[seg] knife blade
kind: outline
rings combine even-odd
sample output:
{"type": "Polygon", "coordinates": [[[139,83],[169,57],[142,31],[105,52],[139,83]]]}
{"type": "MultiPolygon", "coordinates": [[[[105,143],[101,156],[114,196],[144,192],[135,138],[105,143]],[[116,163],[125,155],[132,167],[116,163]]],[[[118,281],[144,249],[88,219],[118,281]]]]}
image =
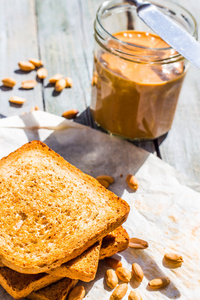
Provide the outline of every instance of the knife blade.
{"type": "Polygon", "coordinates": [[[166,42],[174,49],[178,52],[184,57],[191,62],[198,68],[200,69],[200,43],[197,42],[196,39],[164,13],[159,10],[156,6],[148,2],[144,2],[140,0],[127,0],[128,3],[137,7],[137,15],[159,36],[166,42]]]}

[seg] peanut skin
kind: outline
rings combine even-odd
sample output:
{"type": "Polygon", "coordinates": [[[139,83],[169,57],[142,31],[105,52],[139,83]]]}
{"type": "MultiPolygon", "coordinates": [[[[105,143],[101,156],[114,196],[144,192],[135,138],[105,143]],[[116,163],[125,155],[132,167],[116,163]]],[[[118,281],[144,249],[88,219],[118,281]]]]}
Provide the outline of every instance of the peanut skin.
{"type": "Polygon", "coordinates": [[[122,267],[120,267],[116,269],[116,273],[119,279],[124,282],[130,282],[132,275],[130,271],[126,268],[122,267]]]}
{"type": "Polygon", "coordinates": [[[114,270],[112,269],[110,269],[106,271],[105,278],[107,285],[112,289],[113,289],[117,286],[118,282],[118,278],[114,270]]]}
{"type": "Polygon", "coordinates": [[[138,182],[135,176],[134,175],[128,174],[126,178],[126,181],[128,185],[132,190],[136,191],[138,188],[138,182]]]}
{"type": "Polygon", "coordinates": [[[123,283],[123,284],[118,285],[114,291],[113,292],[111,296],[110,295],[110,300],[120,300],[126,295],[128,288],[128,287],[127,283],[123,283]]]}

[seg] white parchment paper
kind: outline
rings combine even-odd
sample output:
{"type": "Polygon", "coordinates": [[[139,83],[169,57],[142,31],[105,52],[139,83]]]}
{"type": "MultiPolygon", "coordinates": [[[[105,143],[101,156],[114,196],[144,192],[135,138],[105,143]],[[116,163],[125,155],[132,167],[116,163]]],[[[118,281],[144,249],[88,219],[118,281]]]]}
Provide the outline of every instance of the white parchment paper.
{"type": "MultiPolygon", "coordinates": [[[[145,250],[137,250],[129,249],[117,255],[122,260],[123,266],[131,270],[132,263],[136,262],[140,264],[144,271],[144,280],[139,286],[133,279],[129,285],[129,291],[137,288],[143,299],[167,299],[200,300],[200,184],[191,182],[189,178],[179,173],[173,168],[151,154],[127,142],[92,129],[44,112],[38,111],[26,115],[7,118],[0,120],[0,158],[7,155],[29,141],[34,140],[41,140],[71,163],[86,173],[95,177],[101,174],[113,175],[115,182],[108,188],[128,202],[131,207],[130,215],[124,226],[131,237],[139,237],[149,242],[149,248],[145,250]],[[163,261],[163,255],[167,252],[178,252],[183,256],[184,262],[181,268],[170,269],[163,261]],[[168,276],[171,281],[169,287],[156,291],[150,291],[147,286],[149,280],[161,276],[168,276]],[[135,174],[139,182],[139,188],[136,193],[129,189],[125,181],[127,173],[135,174]]],[[[100,262],[96,279],[90,283],[84,284],[86,291],[85,298],[93,300],[108,299],[112,292],[106,285],[104,281],[104,274],[107,268],[104,262],[100,262]]],[[[0,287],[0,299],[11,300],[12,298],[0,287]]],[[[123,299],[128,300],[128,293],[123,299]]]]}

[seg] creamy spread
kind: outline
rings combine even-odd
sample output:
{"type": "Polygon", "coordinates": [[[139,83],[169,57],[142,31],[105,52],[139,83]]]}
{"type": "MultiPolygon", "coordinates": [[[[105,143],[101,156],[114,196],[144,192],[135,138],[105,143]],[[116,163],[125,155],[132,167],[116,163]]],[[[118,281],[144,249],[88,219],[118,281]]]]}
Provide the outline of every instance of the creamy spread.
{"type": "Polygon", "coordinates": [[[156,35],[145,32],[129,31],[120,32],[113,34],[114,37],[127,43],[126,50],[127,55],[124,59],[108,51],[102,51],[95,60],[94,65],[94,70],[97,75],[97,83],[94,87],[91,109],[95,122],[107,131],[114,134],[133,140],[136,139],[153,139],[164,134],[170,129],[173,119],[181,87],[185,74],[183,61],[165,64],[148,62],[148,50],[144,47],[155,48],[154,53],[156,59],[164,59],[176,54],[173,49],[163,50],[159,49],[169,47],[161,38],[156,35]],[[134,62],[126,59],[132,54],[130,43],[139,46],[138,50],[135,52],[137,56],[134,62]],[[141,54],[146,61],[145,63],[139,61],[138,58],[141,54]]]}

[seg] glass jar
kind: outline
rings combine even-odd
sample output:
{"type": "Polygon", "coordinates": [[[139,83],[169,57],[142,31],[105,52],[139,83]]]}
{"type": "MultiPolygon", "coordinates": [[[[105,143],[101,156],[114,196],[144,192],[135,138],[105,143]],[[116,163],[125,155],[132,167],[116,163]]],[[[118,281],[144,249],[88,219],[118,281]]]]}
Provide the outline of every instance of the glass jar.
{"type": "MultiPolygon", "coordinates": [[[[95,46],[94,53],[94,69],[93,78],[92,99],[90,108],[95,122],[105,130],[110,133],[131,140],[151,140],[163,135],[168,132],[171,127],[179,95],[184,78],[188,68],[188,61],[168,45],[159,37],[152,32],[138,17],[136,11],[136,7],[129,4],[121,0],[108,0],[101,5],[97,12],[94,27],[95,46]]],[[[161,11],[169,16],[192,35],[197,39],[197,26],[194,17],[184,8],[170,1],[161,0],[149,1],[157,6],[161,11]]]]}

